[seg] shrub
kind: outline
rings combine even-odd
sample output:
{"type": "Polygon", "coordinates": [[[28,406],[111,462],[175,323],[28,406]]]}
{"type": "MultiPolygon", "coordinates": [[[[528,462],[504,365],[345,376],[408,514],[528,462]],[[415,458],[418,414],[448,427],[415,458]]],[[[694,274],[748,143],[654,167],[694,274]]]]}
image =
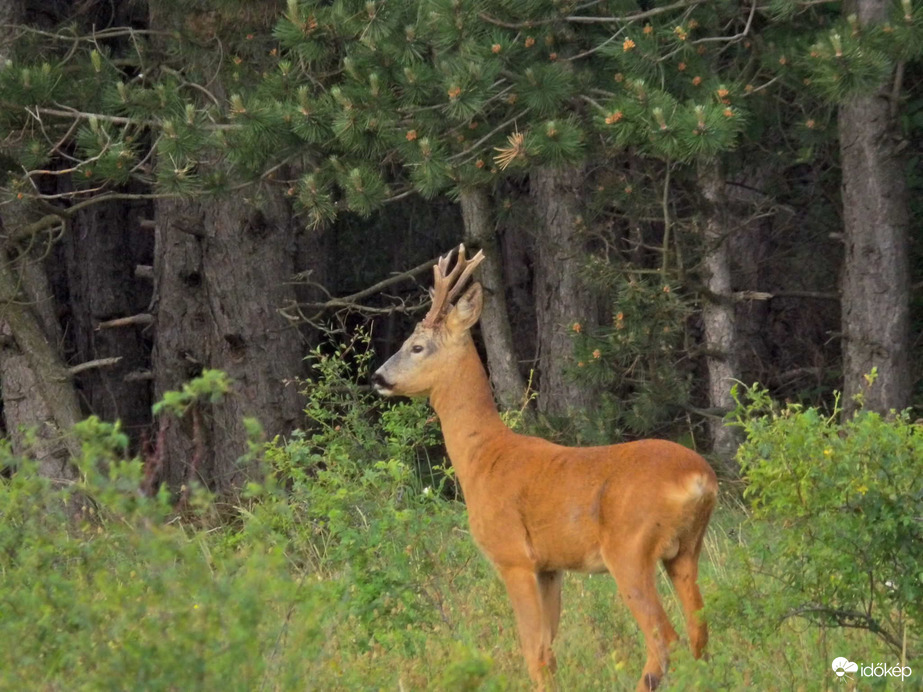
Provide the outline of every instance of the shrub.
{"type": "Polygon", "coordinates": [[[426,573],[441,558],[438,535],[459,521],[458,511],[440,500],[448,477],[430,464],[423,464],[433,487],[423,482],[414,467],[439,440],[439,430],[425,401],[386,403],[366,386],[371,356],[366,334],[328,354],[319,349],[312,354],[315,376],[305,382],[307,431],[294,434],[289,440],[275,439],[266,450],[267,486],[251,488],[251,496],[262,500],[251,509],[250,533],[258,526],[270,533],[269,540],[283,542],[290,559],[311,572],[336,579],[344,615],[353,629],[353,641],[361,648],[401,649],[404,654],[421,650],[438,613],[426,588],[417,575],[426,573]]]}
{"type": "MultiPolygon", "coordinates": [[[[203,490],[195,491],[182,516],[176,516],[166,491],[150,498],[140,491],[144,478],[142,461],[126,457],[127,442],[118,425],[89,418],[74,430],[82,445],[78,481],[59,487],[38,475],[34,460],[15,458],[6,444],[0,442],[0,465],[9,471],[0,481],[0,649],[0,689],[330,689],[355,689],[398,676],[393,661],[404,661],[404,669],[426,651],[440,661],[448,654],[430,644],[434,630],[445,626],[444,594],[452,590],[445,565],[467,563],[473,550],[463,535],[446,540],[464,519],[460,504],[442,499],[442,487],[423,484],[413,466],[436,429],[424,402],[409,402],[386,408],[361,383],[366,375],[343,352],[315,361],[317,378],[306,384],[309,430],[251,452],[264,460],[265,478],[246,487],[235,517],[213,511],[213,498],[203,490]]],[[[192,383],[165,405],[180,414],[201,397],[198,384],[192,383]]]]}
{"type": "Polygon", "coordinates": [[[80,479],[71,486],[57,487],[37,475],[34,461],[13,458],[5,445],[0,451],[2,462],[15,470],[0,482],[0,569],[4,586],[0,593],[0,689],[126,689],[169,690],[181,688],[242,690],[257,689],[268,674],[280,679],[304,675],[304,665],[298,658],[281,656],[278,641],[290,635],[307,656],[323,647],[324,639],[318,616],[326,600],[325,583],[302,589],[290,573],[282,552],[270,545],[253,544],[230,549],[217,530],[186,525],[178,521],[163,522],[170,510],[166,495],[150,498],[139,493],[140,461],[122,459],[124,441],[118,428],[90,418],[77,428],[83,444],[80,479]],[[298,628],[286,629],[287,618],[297,618],[298,628]]]}
{"type": "Polygon", "coordinates": [[[882,639],[899,654],[918,645],[923,618],[923,456],[923,426],[898,413],[886,417],[870,411],[860,411],[852,417],[845,417],[837,404],[830,414],[796,404],[781,406],[771,401],[766,391],[755,386],[740,395],[735,387],[738,407],[732,418],[748,435],[737,455],[748,486],[744,494],[754,513],[745,528],[748,534],[747,555],[739,556],[750,566],[737,590],[747,592],[745,604],[752,625],[774,626],[781,619],[798,616],[823,625],[866,629],[882,639]]]}

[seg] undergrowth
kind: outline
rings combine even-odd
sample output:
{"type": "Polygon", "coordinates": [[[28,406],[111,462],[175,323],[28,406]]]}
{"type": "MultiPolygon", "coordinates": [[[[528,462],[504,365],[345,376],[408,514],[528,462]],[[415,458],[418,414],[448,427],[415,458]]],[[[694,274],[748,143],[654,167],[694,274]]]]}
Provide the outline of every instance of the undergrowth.
{"type": "MultiPolygon", "coordinates": [[[[61,488],[38,476],[35,463],[0,445],[0,464],[7,469],[0,493],[0,690],[529,690],[512,616],[502,584],[473,546],[449,470],[439,468],[439,431],[426,404],[417,401],[385,406],[355,379],[357,352],[315,356],[315,377],[305,385],[309,423],[301,434],[273,441],[260,451],[264,472],[239,498],[234,521],[212,522],[211,498],[199,491],[186,515],[176,516],[167,493],[141,494],[142,461],[127,458],[120,428],[90,418],[77,429],[83,443],[79,481],[61,488]]],[[[798,435],[784,427],[808,411],[748,411],[750,440],[741,457],[752,484],[745,501],[725,501],[713,520],[703,555],[701,583],[711,626],[710,661],[696,661],[679,648],[663,686],[677,690],[800,689],[922,689],[923,667],[916,650],[915,574],[887,570],[912,563],[875,552],[862,570],[882,568],[874,612],[900,616],[909,643],[902,654],[876,634],[795,613],[792,605],[824,570],[844,583],[865,575],[844,562],[827,562],[827,550],[787,513],[798,503],[781,500],[795,481],[833,476],[826,443],[846,456],[849,443],[835,433],[814,444],[829,429],[816,419],[802,420],[798,435]],[[840,655],[860,663],[902,663],[914,669],[908,680],[857,678],[843,688],[830,663],[840,655]],[[793,564],[798,537],[804,537],[802,564],[793,564]],[[826,464],[824,474],[810,474],[809,463],[826,464]]],[[[565,582],[563,617],[557,646],[560,690],[633,689],[644,661],[640,635],[608,576],[569,575],[565,582]]],[[[860,525],[870,509],[840,506],[847,526],[860,525]]],[[[682,620],[666,580],[660,580],[675,625],[682,620]]],[[[863,428],[870,435],[893,435],[879,426],[913,424],[880,420],[863,428]]],[[[840,607],[849,590],[812,594],[840,607]]],[[[918,557],[920,546],[883,545],[918,557]]],[[[900,541],[903,535],[881,526],[889,540],[900,541]]],[[[886,494],[875,501],[893,509],[886,494]]],[[[358,348],[359,372],[367,365],[358,348]]]]}

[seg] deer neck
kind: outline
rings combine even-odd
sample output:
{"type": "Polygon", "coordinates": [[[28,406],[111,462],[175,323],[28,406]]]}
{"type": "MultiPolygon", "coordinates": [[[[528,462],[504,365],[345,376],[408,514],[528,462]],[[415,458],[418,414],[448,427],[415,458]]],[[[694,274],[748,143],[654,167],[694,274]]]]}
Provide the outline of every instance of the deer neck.
{"type": "Polygon", "coordinates": [[[442,380],[430,393],[430,401],[440,421],[448,453],[463,489],[467,480],[475,470],[479,453],[484,444],[498,436],[509,432],[509,428],[503,423],[497,410],[487,375],[473,342],[469,340],[463,351],[463,355],[450,375],[442,380]]]}

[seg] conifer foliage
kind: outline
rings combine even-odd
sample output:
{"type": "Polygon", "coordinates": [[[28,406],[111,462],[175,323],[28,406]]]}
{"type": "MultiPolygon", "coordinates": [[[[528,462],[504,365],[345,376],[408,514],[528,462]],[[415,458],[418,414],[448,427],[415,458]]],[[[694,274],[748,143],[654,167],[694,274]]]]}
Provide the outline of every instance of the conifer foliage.
{"type": "MultiPolygon", "coordinates": [[[[878,83],[896,61],[916,58],[923,43],[923,10],[908,0],[896,2],[891,23],[861,32],[854,18],[805,9],[800,2],[773,2],[770,15],[729,2],[683,3],[643,11],[630,1],[584,5],[561,2],[422,0],[407,3],[355,0],[328,2],[289,0],[278,12],[272,3],[225,2],[219,11],[203,0],[190,6],[191,20],[166,37],[126,27],[86,35],[25,33],[2,72],[4,152],[25,171],[38,171],[65,153],[85,194],[139,177],[161,192],[184,195],[225,190],[236,181],[267,175],[285,163],[297,163],[305,172],[290,190],[312,224],[328,223],[342,209],[366,215],[411,189],[429,198],[460,185],[487,184],[505,171],[514,173],[535,165],[576,163],[625,150],[663,160],[685,162],[733,150],[754,119],[768,115],[765,103],[752,100],[779,80],[835,102],[878,83]],[[183,53],[207,54],[209,40],[222,41],[213,69],[228,77],[229,93],[209,93],[209,75],[189,72],[183,53]],[[224,174],[201,178],[196,164],[216,156],[224,160],[224,174]],[[257,14],[273,31],[256,33],[246,22],[257,14]]],[[[9,189],[26,197],[37,195],[35,174],[10,177],[9,189]]]]}
{"type": "Polygon", "coordinates": [[[585,197],[580,236],[593,251],[586,278],[596,282],[608,302],[604,327],[575,332],[574,378],[605,389],[617,400],[645,402],[609,427],[639,432],[653,429],[643,410],[662,412],[695,396],[686,387],[696,366],[688,356],[702,303],[711,299],[702,260],[711,249],[700,231],[708,211],[701,201],[699,172],[704,161],[737,175],[759,159],[782,181],[793,162],[826,170],[832,166],[835,104],[885,82],[896,66],[918,60],[923,45],[923,8],[912,0],[896,0],[887,22],[864,27],[833,4],[775,0],[767,4],[692,0],[668,4],[566,0],[150,0],[148,25],[111,26],[105,30],[78,23],[42,31],[18,30],[0,68],[0,149],[7,253],[14,263],[24,245],[38,240],[51,244],[75,212],[102,200],[243,197],[257,208],[281,190],[302,223],[311,232],[334,225],[345,214],[367,218],[413,194],[428,200],[455,198],[465,187],[516,197],[515,188],[541,167],[573,167],[585,197]],[[638,343],[649,343],[641,325],[657,325],[659,352],[637,354],[638,343]],[[624,335],[641,328],[644,339],[624,342],[624,335]],[[666,385],[679,368],[678,387],[666,385]]]}

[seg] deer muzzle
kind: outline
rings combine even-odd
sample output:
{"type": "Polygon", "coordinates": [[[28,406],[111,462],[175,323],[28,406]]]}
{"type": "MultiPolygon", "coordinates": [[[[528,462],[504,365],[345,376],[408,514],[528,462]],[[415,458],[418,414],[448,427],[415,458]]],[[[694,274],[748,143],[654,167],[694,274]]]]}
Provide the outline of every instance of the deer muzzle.
{"type": "Polygon", "coordinates": [[[392,383],[388,382],[386,378],[381,373],[381,368],[372,375],[371,382],[374,389],[377,393],[383,396],[389,396],[392,392],[394,387],[392,383]]]}

